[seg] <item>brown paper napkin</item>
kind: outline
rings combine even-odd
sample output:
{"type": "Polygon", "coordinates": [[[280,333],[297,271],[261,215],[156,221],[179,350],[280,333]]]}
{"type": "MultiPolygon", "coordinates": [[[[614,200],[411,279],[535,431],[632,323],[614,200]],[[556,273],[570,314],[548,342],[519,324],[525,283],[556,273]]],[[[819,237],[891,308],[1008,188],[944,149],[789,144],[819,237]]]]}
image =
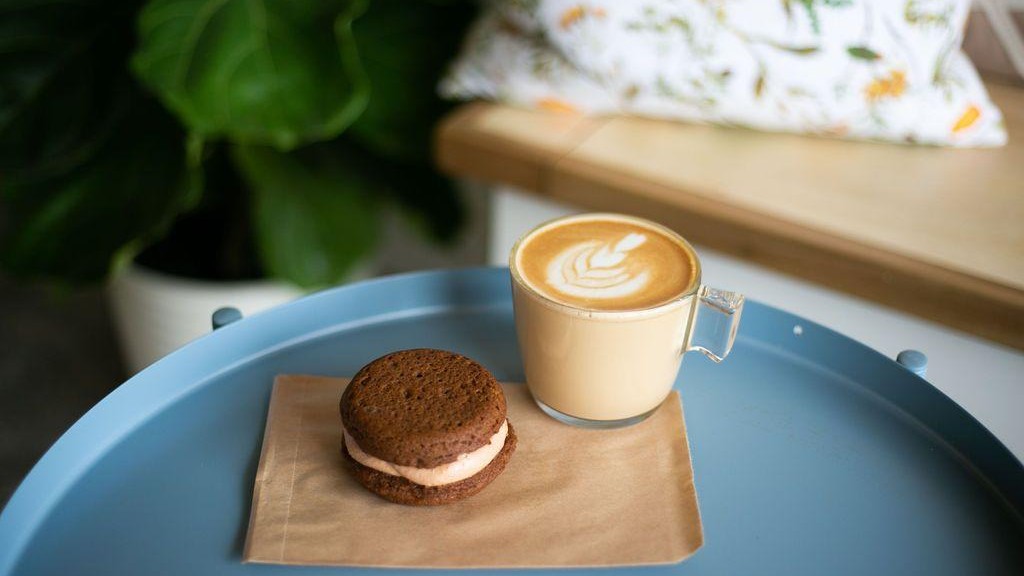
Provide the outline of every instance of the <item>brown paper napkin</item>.
{"type": "Polygon", "coordinates": [[[502,384],[508,401],[508,415],[519,437],[518,448],[503,474],[478,495],[457,503],[438,507],[411,507],[388,503],[365,490],[349,476],[340,454],[341,432],[337,403],[348,379],[283,375],[276,378],[254,490],[250,523],[243,559],[247,562],[349,566],[404,567],[570,567],[679,563],[704,543],[679,395],[673,393],[652,417],[637,426],[609,431],[583,430],[558,423],[538,410],[521,384],[502,384]]]}

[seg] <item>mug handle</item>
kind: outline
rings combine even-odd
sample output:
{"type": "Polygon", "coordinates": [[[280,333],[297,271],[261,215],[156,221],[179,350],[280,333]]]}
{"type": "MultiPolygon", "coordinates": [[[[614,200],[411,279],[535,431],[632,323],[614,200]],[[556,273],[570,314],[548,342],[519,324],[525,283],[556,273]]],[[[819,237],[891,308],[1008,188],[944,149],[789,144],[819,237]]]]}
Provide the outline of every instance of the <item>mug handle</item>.
{"type": "Polygon", "coordinates": [[[688,342],[685,351],[697,350],[718,364],[729,354],[735,339],[744,303],[744,296],[738,293],[721,290],[702,285],[698,290],[696,303],[690,321],[688,342]]]}

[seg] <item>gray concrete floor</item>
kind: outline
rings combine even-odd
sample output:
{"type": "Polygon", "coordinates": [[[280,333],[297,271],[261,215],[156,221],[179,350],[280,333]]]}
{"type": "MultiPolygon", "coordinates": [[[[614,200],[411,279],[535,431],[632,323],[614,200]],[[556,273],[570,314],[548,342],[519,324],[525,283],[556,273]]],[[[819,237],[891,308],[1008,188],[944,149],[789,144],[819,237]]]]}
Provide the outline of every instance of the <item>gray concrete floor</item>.
{"type": "Polygon", "coordinates": [[[15,282],[0,276],[0,506],[6,502],[24,476],[55,440],[82,415],[123,380],[124,374],[101,288],[63,293],[15,282]]]}

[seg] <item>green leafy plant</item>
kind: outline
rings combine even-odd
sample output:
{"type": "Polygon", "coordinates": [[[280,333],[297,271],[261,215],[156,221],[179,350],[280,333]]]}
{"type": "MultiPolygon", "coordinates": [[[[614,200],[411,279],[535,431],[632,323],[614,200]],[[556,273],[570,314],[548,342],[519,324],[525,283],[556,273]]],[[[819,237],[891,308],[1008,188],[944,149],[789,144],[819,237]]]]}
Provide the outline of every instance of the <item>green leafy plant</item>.
{"type": "Polygon", "coordinates": [[[119,262],[133,258],[147,265],[189,276],[228,279],[274,275],[311,288],[339,281],[374,248],[381,210],[390,205],[398,206],[413,225],[438,242],[454,239],[462,219],[462,207],[451,183],[431,169],[429,151],[432,126],[447,109],[433,89],[447,61],[454,55],[473,10],[470,3],[417,0],[89,0],[49,3],[27,0],[0,0],[0,217],[0,260],[8,271],[24,276],[73,282],[101,281],[119,262]]]}

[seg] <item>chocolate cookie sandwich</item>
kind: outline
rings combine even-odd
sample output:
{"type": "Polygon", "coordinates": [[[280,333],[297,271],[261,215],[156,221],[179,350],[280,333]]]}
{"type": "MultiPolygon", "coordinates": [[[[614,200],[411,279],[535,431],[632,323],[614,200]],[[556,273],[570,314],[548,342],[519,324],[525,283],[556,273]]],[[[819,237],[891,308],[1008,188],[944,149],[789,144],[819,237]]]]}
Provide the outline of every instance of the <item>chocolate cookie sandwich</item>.
{"type": "Polygon", "coordinates": [[[361,369],[348,385],[339,402],[344,435],[343,452],[356,479],[369,490],[390,501],[414,505],[435,505],[451,503],[478,493],[503,471],[516,446],[517,440],[514,430],[506,418],[506,401],[499,383],[483,366],[462,355],[440,350],[418,349],[391,353],[375,360],[361,369]]]}

